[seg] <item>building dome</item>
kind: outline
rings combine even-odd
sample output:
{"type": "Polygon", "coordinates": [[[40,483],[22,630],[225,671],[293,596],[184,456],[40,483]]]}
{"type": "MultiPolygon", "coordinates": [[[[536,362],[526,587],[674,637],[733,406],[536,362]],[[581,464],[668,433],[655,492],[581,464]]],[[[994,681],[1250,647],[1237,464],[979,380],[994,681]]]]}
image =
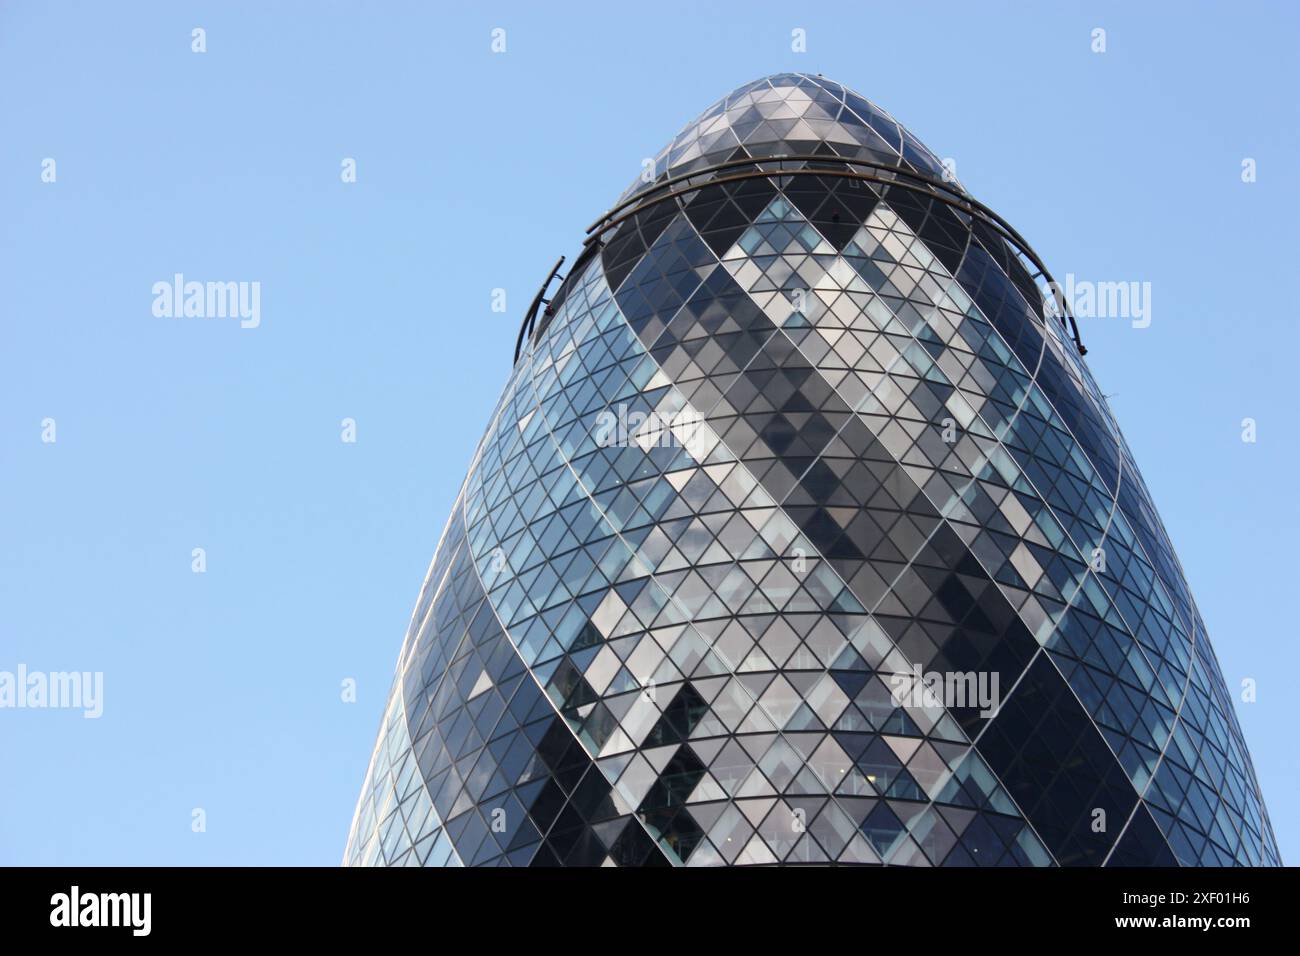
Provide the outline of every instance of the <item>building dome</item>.
{"type": "Polygon", "coordinates": [[[786,155],[823,155],[872,161],[943,179],[942,162],[896,120],[862,96],[822,76],[780,72],[737,87],[689,122],[654,159],[654,166],[628,188],[620,200],[644,191],[650,183],[739,157],[768,157],[786,155]]]}
{"type": "Polygon", "coordinates": [[[517,355],[418,596],[344,855],[349,865],[1261,865],[1280,859],[1230,695],[1170,541],[1067,318],[1042,306],[1046,269],[1008,223],[943,178],[936,158],[879,108],[824,78],[782,73],[736,89],[687,126],[657,158],[654,170],[593,225],[559,288],[540,292],[521,329],[517,355]]]}

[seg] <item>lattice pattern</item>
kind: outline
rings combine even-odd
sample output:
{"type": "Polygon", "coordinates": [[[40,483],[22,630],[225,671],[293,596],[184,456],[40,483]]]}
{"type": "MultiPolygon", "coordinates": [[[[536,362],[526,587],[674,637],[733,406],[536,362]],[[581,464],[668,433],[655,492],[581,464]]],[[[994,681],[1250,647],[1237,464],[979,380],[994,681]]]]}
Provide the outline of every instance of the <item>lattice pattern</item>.
{"type": "MultiPolygon", "coordinates": [[[[629,218],[554,299],[555,313],[517,366],[474,461],[418,603],[345,854],[351,865],[722,865],[815,863],[923,865],[1278,864],[1277,849],[1230,699],[1167,537],[1102,396],[1014,254],[988,227],[921,193],[856,179],[777,175],[706,186],[629,218]],[[913,669],[993,677],[1003,692],[995,714],[971,702],[899,697],[913,669]]],[[[800,153],[868,157],[939,177],[939,162],[894,121],[857,95],[823,79],[785,73],[740,88],[688,126],[656,159],[656,179],[732,158],[800,153]]]]}

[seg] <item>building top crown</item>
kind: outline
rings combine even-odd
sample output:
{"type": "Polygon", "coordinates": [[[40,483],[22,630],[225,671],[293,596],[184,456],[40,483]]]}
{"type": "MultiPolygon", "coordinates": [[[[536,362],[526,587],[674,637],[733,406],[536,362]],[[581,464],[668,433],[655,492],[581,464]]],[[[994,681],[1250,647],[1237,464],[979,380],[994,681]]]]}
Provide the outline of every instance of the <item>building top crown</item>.
{"type": "Polygon", "coordinates": [[[848,88],[817,74],[778,73],[744,84],[714,103],[686,126],[654,158],[653,172],[646,171],[619,197],[621,202],[646,190],[661,180],[730,160],[749,157],[828,155],[879,162],[941,180],[960,189],[951,176],[945,177],[942,162],[912,134],[886,112],[848,88]]]}

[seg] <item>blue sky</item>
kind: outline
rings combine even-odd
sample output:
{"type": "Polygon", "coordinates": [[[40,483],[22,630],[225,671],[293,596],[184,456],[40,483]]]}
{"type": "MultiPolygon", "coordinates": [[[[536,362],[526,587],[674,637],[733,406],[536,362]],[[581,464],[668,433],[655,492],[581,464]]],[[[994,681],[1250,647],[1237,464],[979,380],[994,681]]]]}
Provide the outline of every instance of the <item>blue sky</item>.
{"type": "Polygon", "coordinates": [[[498,4],[453,11],[425,4],[167,3],[130,5],[10,2],[0,9],[0,669],[103,671],[104,716],[45,710],[0,710],[0,864],[337,864],[411,608],[466,466],[509,369],[518,320],[545,274],[681,125],[732,87],[773,71],[821,72],[878,102],[956,169],[964,185],[1024,234],[1058,277],[1152,282],[1151,327],[1114,319],[1083,320],[1090,365],[1120,421],[1175,544],[1231,688],[1255,677],[1258,701],[1237,706],[1285,860],[1300,863],[1300,790],[1292,719],[1300,660],[1293,607],[1299,449],[1293,387],[1300,338],[1290,286],[1298,247],[1300,15],[1289,3],[918,4],[662,3],[655,5],[498,4]],[[152,285],[179,272],[191,279],[260,282],[262,323],[154,317],[152,285]],[[1257,419],[1258,442],[1241,442],[1242,418],[1257,419]],[[356,159],[357,183],[340,182],[343,158],[356,159]],[[191,52],[192,28],[206,29],[207,53],[191,52]],[[341,419],[356,419],[357,442],[340,441],[341,419]],[[491,311],[492,289],[507,290],[507,313],[491,311]],[[1244,157],[1256,159],[1258,181],[1240,181],[1244,157]],[[1107,30],[1105,54],[1090,51],[1094,27],[1107,30]],[[806,30],[807,53],[791,52],[792,29],[806,30]],[[190,571],[195,547],[206,549],[207,573],[190,571]],[[506,29],[507,52],[490,52],[495,27],[506,29]],[[357,703],[340,701],[344,679],[357,681],[357,703]],[[193,808],[205,809],[207,832],[191,832],[193,808]],[[55,159],[56,183],[41,182],[43,159],[55,159]],[[45,418],[55,419],[57,442],[41,442],[45,418]]]}

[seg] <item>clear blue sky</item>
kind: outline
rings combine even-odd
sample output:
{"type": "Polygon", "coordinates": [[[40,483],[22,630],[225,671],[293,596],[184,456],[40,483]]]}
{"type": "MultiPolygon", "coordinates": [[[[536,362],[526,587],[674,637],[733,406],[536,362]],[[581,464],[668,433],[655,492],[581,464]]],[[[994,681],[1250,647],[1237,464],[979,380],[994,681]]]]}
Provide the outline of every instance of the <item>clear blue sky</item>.
{"type": "Polygon", "coordinates": [[[1025,234],[1056,275],[1153,283],[1151,327],[1114,319],[1083,322],[1090,364],[1121,422],[1179,553],[1231,688],[1256,677],[1258,702],[1237,705],[1285,860],[1300,864],[1295,681],[1300,665],[1295,609],[1300,451],[1294,389],[1300,340],[1293,290],[1300,219],[1298,13],[1290,3],[919,4],[685,3],[492,5],[245,3],[3,3],[0,22],[0,669],[103,671],[105,714],[0,709],[0,864],[338,864],[407,620],[448,511],[508,371],[519,317],[556,256],[576,253],[583,232],[685,121],[736,85],[782,69],[823,73],[881,104],[956,168],[963,183],[1025,234]],[[152,316],[152,284],[179,272],[192,279],[261,282],[261,326],[152,316]],[[1258,443],[1239,440],[1245,416],[1258,419],[1258,443]],[[358,183],[340,182],[342,158],[356,158],[358,183]],[[1107,29],[1107,53],[1090,52],[1092,28],[1107,29]],[[489,52],[493,27],[507,30],[505,55],[489,52]],[[1257,159],[1258,182],[1241,183],[1242,158],[1257,159]],[[191,28],[206,29],[207,53],[191,53],[191,28]],[[190,572],[194,547],[207,549],[207,574],[190,572]],[[342,418],[357,420],[357,443],[340,441],[342,418]],[[790,52],[793,28],[807,30],[807,53],[790,52]],[[193,807],[207,811],[207,832],[190,832],[193,807]],[[507,314],[490,311],[496,287],[507,289],[507,314]],[[56,159],[57,183],[40,182],[44,158],[56,159]],[[357,703],[340,702],[345,677],[358,683],[357,703]],[[57,443],[40,441],[44,418],[56,419],[57,443]]]}

